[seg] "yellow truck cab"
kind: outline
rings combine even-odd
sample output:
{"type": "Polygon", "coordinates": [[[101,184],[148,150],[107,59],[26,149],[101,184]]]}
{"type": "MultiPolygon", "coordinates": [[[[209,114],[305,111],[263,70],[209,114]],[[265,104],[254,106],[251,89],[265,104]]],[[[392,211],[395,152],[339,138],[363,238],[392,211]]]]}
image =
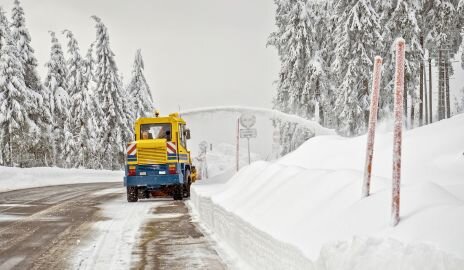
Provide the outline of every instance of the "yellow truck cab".
{"type": "Polygon", "coordinates": [[[143,118],[139,118],[135,123],[134,127],[135,141],[129,143],[127,147],[127,162],[125,168],[124,185],[127,189],[127,198],[128,202],[135,202],[142,198],[149,198],[153,196],[167,195],[172,196],[176,201],[190,196],[190,186],[196,179],[196,171],[192,163],[190,152],[187,147],[187,140],[190,139],[190,130],[186,128],[186,123],[176,112],[165,117],[157,117],[143,118]]]}

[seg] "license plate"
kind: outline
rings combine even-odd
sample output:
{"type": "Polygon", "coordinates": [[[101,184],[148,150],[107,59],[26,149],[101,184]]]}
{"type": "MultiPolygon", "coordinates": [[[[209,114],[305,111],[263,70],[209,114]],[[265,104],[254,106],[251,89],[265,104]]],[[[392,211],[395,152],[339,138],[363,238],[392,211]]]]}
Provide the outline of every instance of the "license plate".
{"type": "Polygon", "coordinates": [[[146,176],[146,172],[140,172],[139,175],[144,176],[146,176]]]}
{"type": "Polygon", "coordinates": [[[164,171],[159,171],[160,176],[161,175],[165,175],[167,173],[164,171]]]}

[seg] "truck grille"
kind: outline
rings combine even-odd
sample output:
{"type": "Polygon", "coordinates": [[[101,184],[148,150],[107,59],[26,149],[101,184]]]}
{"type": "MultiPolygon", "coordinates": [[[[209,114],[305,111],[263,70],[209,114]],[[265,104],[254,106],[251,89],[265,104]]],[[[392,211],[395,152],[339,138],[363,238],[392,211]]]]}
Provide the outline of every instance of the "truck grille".
{"type": "Polygon", "coordinates": [[[143,149],[138,149],[138,164],[162,164],[166,163],[167,159],[166,154],[166,149],[161,148],[149,149],[151,148],[145,149],[141,148],[143,149]]]}

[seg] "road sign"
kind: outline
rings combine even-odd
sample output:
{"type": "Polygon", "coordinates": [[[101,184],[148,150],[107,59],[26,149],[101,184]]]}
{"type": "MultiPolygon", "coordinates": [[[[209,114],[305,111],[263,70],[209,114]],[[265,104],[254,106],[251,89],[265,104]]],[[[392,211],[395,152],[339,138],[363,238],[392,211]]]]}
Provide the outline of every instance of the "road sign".
{"type": "Polygon", "coordinates": [[[256,138],[257,136],[257,129],[240,129],[240,138],[256,138]]]}
{"type": "Polygon", "coordinates": [[[256,116],[248,113],[243,113],[240,117],[240,124],[244,127],[248,129],[250,129],[256,122],[256,116]]]}

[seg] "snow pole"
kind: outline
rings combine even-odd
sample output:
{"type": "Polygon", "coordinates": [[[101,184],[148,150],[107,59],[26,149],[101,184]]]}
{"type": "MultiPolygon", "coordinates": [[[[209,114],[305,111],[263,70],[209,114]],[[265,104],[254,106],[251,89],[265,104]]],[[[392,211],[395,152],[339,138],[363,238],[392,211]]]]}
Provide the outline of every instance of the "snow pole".
{"type": "Polygon", "coordinates": [[[237,123],[236,140],[236,170],[238,173],[239,169],[239,146],[240,134],[239,136],[240,130],[240,119],[237,119],[237,123]]]}
{"type": "Polygon", "coordinates": [[[396,67],[395,76],[394,111],[394,127],[393,136],[394,134],[393,143],[393,161],[392,184],[392,198],[391,221],[392,226],[396,226],[399,222],[400,193],[401,167],[401,154],[402,136],[403,114],[403,103],[404,79],[405,57],[405,39],[399,38],[396,43],[396,67]]]}
{"type": "Polygon", "coordinates": [[[367,197],[370,193],[370,184],[372,168],[372,164],[374,143],[378,109],[379,93],[381,76],[382,58],[376,55],[374,63],[373,80],[370,107],[369,121],[367,142],[366,157],[365,161],[364,178],[362,192],[362,197],[367,197]]]}

